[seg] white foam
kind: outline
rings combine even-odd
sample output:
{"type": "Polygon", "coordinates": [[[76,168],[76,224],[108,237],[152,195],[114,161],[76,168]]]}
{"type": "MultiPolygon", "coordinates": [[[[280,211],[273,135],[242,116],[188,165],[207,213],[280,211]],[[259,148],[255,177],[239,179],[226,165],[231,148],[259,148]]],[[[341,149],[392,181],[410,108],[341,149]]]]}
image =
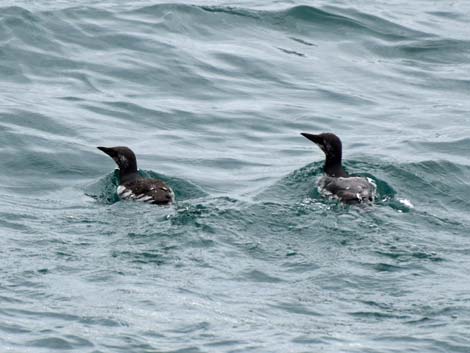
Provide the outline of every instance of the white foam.
{"type": "Polygon", "coordinates": [[[398,199],[399,202],[409,208],[414,208],[414,205],[412,204],[410,200],[406,199],[398,199]]]}

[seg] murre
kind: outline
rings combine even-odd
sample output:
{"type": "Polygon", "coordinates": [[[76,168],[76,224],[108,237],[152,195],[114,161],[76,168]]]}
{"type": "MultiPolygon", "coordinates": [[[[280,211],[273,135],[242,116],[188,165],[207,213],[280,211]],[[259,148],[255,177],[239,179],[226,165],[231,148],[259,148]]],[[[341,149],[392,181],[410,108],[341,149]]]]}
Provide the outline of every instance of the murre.
{"type": "Polygon", "coordinates": [[[100,150],[107,154],[115,161],[119,168],[120,183],[117,189],[117,193],[121,200],[132,200],[144,202],[152,204],[163,205],[167,205],[174,202],[174,194],[171,188],[162,181],[157,179],[147,179],[140,176],[138,172],[135,154],[127,147],[96,147],[100,150]]]}
{"type": "Polygon", "coordinates": [[[324,133],[318,134],[300,133],[305,137],[319,146],[324,152],[326,157],[324,167],[324,171],[325,175],[320,178],[318,182],[318,186],[319,190],[323,195],[335,198],[345,203],[369,203],[373,202],[376,194],[376,186],[373,180],[369,178],[348,175],[342,166],[342,144],[340,139],[334,133],[324,133]]]}

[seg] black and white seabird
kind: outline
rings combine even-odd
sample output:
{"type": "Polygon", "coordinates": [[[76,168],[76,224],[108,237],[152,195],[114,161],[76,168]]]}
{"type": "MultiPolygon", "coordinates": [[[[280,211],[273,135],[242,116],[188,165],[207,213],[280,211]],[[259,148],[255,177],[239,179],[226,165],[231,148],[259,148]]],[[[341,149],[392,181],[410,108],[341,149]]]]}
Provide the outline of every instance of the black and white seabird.
{"type": "Polygon", "coordinates": [[[107,154],[115,161],[119,168],[120,183],[117,189],[117,193],[121,200],[132,200],[144,202],[152,204],[163,205],[171,204],[174,200],[174,194],[171,188],[162,181],[157,179],[147,179],[140,176],[138,172],[136,158],[132,150],[126,147],[96,147],[100,150],[107,154]]]}
{"type": "Polygon", "coordinates": [[[326,157],[324,167],[325,175],[320,178],[318,182],[318,187],[321,193],[331,197],[336,198],[345,203],[368,203],[373,202],[376,194],[376,186],[373,180],[369,178],[348,175],[342,166],[342,144],[340,139],[333,133],[322,133],[317,135],[306,133],[300,133],[305,137],[319,146],[324,152],[326,157]]]}

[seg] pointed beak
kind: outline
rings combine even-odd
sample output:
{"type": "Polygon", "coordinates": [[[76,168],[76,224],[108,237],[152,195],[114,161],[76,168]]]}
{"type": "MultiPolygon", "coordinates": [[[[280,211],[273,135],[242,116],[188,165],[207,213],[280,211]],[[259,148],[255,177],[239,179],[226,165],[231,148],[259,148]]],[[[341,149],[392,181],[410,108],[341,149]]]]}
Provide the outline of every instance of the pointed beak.
{"type": "Polygon", "coordinates": [[[112,157],[113,155],[113,150],[114,149],[110,148],[100,146],[96,148],[100,150],[103,152],[112,157]]]}
{"type": "Polygon", "coordinates": [[[301,135],[308,139],[316,144],[322,145],[322,138],[318,135],[306,133],[301,133],[301,135]]]}

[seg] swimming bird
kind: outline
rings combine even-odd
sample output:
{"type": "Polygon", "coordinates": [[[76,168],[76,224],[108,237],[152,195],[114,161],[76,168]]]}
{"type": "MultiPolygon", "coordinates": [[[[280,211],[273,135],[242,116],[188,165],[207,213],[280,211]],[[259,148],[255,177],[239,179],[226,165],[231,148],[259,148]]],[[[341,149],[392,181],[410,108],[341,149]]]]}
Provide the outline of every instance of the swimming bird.
{"type": "Polygon", "coordinates": [[[136,157],[133,151],[127,147],[117,146],[119,147],[96,147],[100,150],[107,154],[115,161],[119,168],[120,185],[117,188],[117,193],[121,200],[132,200],[144,202],[152,204],[163,205],[171,204],[174,200],[174,193],[170,187],[161,180],[144,178],[140,176],[137,167],[136,157]]]}
{"type": "Polygon", "coordinates": [[[351,176],[342,168],[342,143],[338,136],[332,133],[311,134],[307,133],[300,134],[319,146],[325,154],[324,175],[319,179],[318,184],[319,191],[324,195],[336,198],[345,203],[368,203],[373,202],[376,194],[376,186],[373,180],[369,178],[355,176],[351,176]]]}

